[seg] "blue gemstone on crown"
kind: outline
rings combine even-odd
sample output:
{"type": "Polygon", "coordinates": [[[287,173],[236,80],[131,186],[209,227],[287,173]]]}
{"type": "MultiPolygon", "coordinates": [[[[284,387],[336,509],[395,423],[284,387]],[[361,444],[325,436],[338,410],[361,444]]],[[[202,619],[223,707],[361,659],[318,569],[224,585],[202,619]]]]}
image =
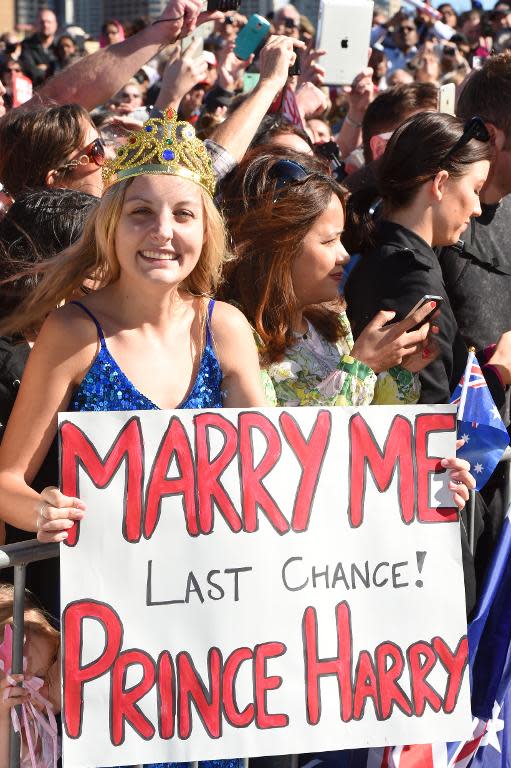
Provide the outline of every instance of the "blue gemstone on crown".
{"type": "Polygon", "coordinates": [[[167,149],[163,151],[162,156],[164,160],[170,161],[174,159],[175,155],[175,153],[171,150],[167,149]]]}
{"type": "Polygon", "coordinates": [[[146,132],[151,132],[153,131],[153,127],[151,126],[146,126],[145,128],[146,132]]]}

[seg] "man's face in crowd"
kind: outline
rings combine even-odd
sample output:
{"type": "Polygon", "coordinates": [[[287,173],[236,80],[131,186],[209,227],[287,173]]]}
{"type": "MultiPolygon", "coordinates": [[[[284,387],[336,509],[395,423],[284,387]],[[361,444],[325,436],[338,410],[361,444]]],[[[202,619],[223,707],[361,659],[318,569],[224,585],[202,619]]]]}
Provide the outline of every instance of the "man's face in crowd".
{"type": "Polygon", "coordinates": [[[417,29],[413,20],[411,19],[404,19],[401,20],[394,33],[395,42],[398,47],[404,50],[408,50],[416,45],[418,41],[417,29]]]}
{"type": "Polygon", "coordinates": [[[300,22],[300,17],[298,11],[292,6],[287,5],[278,12],[275,22],[276,33],[280,35],[284,35],[298,39],[299,38],[300,22]]]}
{"type": "Polygon", "coordinates": [[[495,33],[505,29],[511,28],[511,8],[507,4],[499,3],[490,16],[492,28],[495,33]]]}
{"type": "Polygon", "coordinates": [[[307,126],[312,139],[313,143],[318,144],[325,143],[331,140],[331,133],[327,124],[322,120],[314,118],[307,121],[307,126]]]}
{"type": "Polygon", "coordinates": [[[463,24],[461,31],[463,35],[465,35],[471,44],[477,42],[480,34],[481,29],[480,18],[480,14],[476,11],[471,13],[463,24]]]}
{"type": "Polygon", "coordinates": [[[39,12],[37,20],[37,31],[42,37],[47,38],[55,35],[58,26],[55,14],[50,10],[43,10],[39,12]]]}
{"type": "Polygon", "coordinates": [[[457,17],[455,12],[451,5],[447,5],[441,6],[442,22],[453,28],[456,28],[457,17]]]}

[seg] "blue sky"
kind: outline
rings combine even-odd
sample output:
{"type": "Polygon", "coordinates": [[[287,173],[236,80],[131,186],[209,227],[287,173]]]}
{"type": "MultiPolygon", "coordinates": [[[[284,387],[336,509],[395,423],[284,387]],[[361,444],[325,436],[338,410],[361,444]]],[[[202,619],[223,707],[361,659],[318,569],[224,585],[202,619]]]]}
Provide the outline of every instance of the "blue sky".
{"type": "MultiPolygon", "coordinates": [[[[470,10],[471,6],[470,0],[444,0],[451,2],[454,8],[459,12],[470,10]]],[[[483,6],[485,8],[492,8],[496,4],[497,0],[482,0],[483,6]]],[[[441,4],[442,0],[433,0],[433,4],[435,7],[441,4]]]]}

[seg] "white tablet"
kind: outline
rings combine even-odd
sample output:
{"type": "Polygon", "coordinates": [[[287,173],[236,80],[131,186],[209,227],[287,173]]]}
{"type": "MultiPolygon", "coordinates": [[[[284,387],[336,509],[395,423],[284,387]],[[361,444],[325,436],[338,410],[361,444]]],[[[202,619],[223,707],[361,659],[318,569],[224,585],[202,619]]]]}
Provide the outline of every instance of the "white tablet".
{"type": "Polygon", "coordinates": [[[325,49],[326,53],[318,62],[326,71],[325,83],[329,85],[350,85],[354,79],[367,65],[369,53],[370,41],[374,4],[372,0],[320,0],[316,43],[316,47],[325,49]]]}

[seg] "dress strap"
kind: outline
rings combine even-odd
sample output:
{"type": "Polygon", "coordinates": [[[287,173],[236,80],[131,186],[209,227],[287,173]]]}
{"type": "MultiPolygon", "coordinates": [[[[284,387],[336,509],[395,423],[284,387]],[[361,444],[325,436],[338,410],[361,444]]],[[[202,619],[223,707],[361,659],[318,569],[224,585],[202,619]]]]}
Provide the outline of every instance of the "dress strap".
{"type": "Polygon", "coordinates": [[[103,331],[101,326],[99,322],[90,310],[84,305],[80,302],[75,300],[70,302],[70,303],[79,307],[91,318],[95,325],[97,330],[100,342],[101,348],[106,348],[106,343],[103,331]]]}
{"type": "Polygon", "coordinates": [[[212,346],[211,321],[213,311],[215,303],[215,299],[210,299],[208,303],[207,317],[206,328],[206,346],[212,346]]]}

